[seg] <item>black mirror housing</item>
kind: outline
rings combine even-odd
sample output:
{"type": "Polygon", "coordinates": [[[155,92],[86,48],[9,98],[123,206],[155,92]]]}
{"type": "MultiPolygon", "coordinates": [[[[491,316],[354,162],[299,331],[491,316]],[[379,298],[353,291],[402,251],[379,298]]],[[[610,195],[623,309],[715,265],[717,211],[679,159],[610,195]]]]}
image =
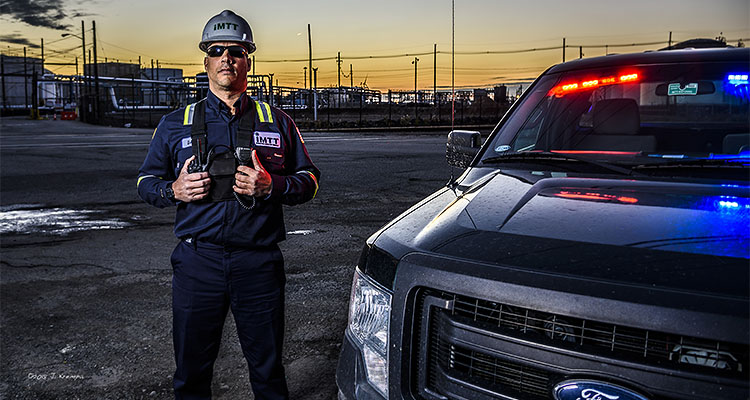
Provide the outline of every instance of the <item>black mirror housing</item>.
{"type": "Polygon", "coordinates": [[[469,166],[481,147],[481,139],[480,132],[476,131],[453,130],[448,135],[446,151],[446,156],[448,164],[456,167],[465,168],[469,166]]]}

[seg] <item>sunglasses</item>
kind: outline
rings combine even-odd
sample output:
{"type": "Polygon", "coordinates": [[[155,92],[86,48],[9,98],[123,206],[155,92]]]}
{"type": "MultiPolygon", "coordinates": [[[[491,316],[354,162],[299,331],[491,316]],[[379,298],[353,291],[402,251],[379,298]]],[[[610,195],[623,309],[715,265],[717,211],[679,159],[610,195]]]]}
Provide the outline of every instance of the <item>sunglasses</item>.
{"type": "Polygon", "coordinates": [[[219,57],[223,54],[225,50],[228,50],[230,56],[237,58],[246,57],[248,53],[246,49],[242,46],[236,45],[228,46],[216,45],[207,49],[206,54],[207,52],[208,57],[219,57]]]}

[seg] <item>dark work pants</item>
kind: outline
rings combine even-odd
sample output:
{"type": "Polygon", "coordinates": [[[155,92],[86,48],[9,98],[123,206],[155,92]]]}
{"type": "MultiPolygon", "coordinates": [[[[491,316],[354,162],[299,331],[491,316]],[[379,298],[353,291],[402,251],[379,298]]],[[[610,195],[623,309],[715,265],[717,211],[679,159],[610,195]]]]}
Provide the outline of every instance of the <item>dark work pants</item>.
{"type": "Polygon", "coordinates": [[[284,283],[283,258],[278,247],[260,250],[238,249],[227,249],[210,245],[194,245],[182,241],[176,246],[171,258],[173,269],[173,333],[176,367],[174,378],[175,399],[209,399],[211,395],[211,384],[214,363],[218,355],[225,318],[230,307],[234,317],[242,350],[247,361],[252,389],[256,399],[288,399],[288,390],[281,360],[284,329],[284,283]]]}

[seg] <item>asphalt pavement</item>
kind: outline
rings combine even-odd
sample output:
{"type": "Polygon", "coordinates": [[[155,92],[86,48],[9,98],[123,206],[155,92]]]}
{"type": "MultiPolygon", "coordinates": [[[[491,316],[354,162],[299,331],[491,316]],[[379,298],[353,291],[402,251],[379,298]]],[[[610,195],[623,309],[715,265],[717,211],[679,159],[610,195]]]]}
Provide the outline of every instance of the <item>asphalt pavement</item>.
{"type": "MultiPolygon", "coordinates": [[[[168,258],[177,241],[171,232],[175,209],[157,209],[142,202],[136,194],[136,178],[151,137],[152,130],[92,126],[75,121],[34,121],[16,117],[0,119],[0,327],[0,399],[170,399],[174,364],[171,339],[171,268],[168,258]]],[[[448,181],[451,171],[445,161],[445,132],[373,133],[341,132],[303,133],[310,156],[323,173],[317,197],[304,205],[284,208],[288,240],[282,243],[287,273],[287,314],[284,358],[292,399],[335,399],[336,393],[334,374],[346,319],[352,273],[365,239],[379,227],[448,181]]],[[[215,367],[213,390],[215,399],[249,398],[251,390],[231,315],[227,320],[220,354],[215,367]]]]}

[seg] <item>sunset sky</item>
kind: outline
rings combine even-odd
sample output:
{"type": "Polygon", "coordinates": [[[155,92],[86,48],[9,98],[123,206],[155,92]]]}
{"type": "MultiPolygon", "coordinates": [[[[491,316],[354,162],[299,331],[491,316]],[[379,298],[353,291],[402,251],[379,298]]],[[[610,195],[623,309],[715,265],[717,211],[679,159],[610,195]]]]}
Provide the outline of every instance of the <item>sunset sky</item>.
{"type": "MultiPolygon", "coordinates": [[[[414,88],[414,53],[429,53],[418,56],[418,87],[431,90],[433,83],[433,45],[437,43],[437,85],[446,88],[451,86],[451,0],[376,1],[344,0],[217,1],[75,0],[0,0],[0,49],[4,54],[22,55],[24,44],[30,56],[40,56],[40,40],[44,38],[46,62],[71,62],[81,55],[81,40],[73,36],[61,37],[66,31],[80,36],[82,19],[88,31],[96,20],[99,59],[137,62],[139,55],[145,67],[158,58],[162,67],[183,69],[186,76],[202,71],[202,54],[197,46],[202,29],[209,18],[224,9],[230,9],[246,18],[252,27],[258,49],[255,54],[257,74],[273,74],[282,86],[301,86],[308,55],[307,24],[311,24],[314,58],[333,58],[341,51],[343,72],[347,74],[352,63],[355,86],[365,81],[370,88],[383,90],[414,88]],[[370,59],[361,57],[390,55],[397,57],[370,59]]],[[[666,46],[671,30],[674,42],[695,38],[714,38],[722,33],[732,45],[742,38],[750,45],[750,3],[746,0],[631,0],[627,1],[539,0],[519,1],[455,0],[456,86],[489,86],[531,79],[551,65],[562,61],[562,49],[519,52],[523,50],[561,46],[564,36],[567,42],[566,59],[579,57],[578,45],[583,45],[584,57],[605,55],[605,48],[585,47],[609,45],[610,54],[655,49],[666,46]],[[517,51],[509,54],[461,54],[459,53],[517,51]],[[645,46],[619,47],[615,45],[660,42],[645,46]]],[[[336,85],[336,60],[313,61],[318,70],[318,87],[336,85]]],[[[48,65],[48,69],[61,74],[73,74],[73,66],[48,65]]],[[[91,32],[86,32],[87,46],[91,46],[91,32]]],[[[349,85],[350,79],[342,76],[342,84],[349,85]]]]}

